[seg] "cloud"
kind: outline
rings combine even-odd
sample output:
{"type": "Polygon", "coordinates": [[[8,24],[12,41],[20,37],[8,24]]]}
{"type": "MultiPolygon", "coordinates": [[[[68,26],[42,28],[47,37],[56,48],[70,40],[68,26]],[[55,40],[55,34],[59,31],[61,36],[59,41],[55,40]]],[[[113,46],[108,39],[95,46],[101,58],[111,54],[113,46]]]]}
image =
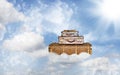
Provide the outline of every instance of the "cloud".
{"type": "MultiPolygon", "coordinates": [[[[99,74],[104,75],[108,74],[106,75],[112,75],[110,74],[114,75],[112,74],[116,75],[120,74],[119,70],[120,70],[119,64],[118,63],[116,64],[111,62],[113,61],[114,60],[106,57],[99,57],[97,58],[92,59],[82,62],[84,63],[79,64],[83,67],[86,67],[88,71],[89,69],[90,73],[89,75],[93,75],[91,74],[96,75],[97,74],[98,75],[99,74]],[[112,61],[111,61],[111,60],[112,60],[112,61]]],[[[118,57],[118,59],[119,59],[119,58],[118,57]]]]}
{"type": "MultiPolygon", "coordinates": [[[[2,69],[4,66],[4,74],[6,75],[10,73],[11,74],[18,75],[22,74],[23,75],[30,75],[28,74],[35,75],[66,75],[66,74],[73,75],[89,75],[100,75],[98,74],[105,75],[118,75],[120,74],[119,69],[120,71],[120,66],[119,61],[120,63],[119,57],[115,58],[102,57],[90,58],[92,57],[88,55],[90,54],[82,53],[79,55],[73,54],[75,55],[68,55],[64,54],[60,55],[52,54],[51,52],[50,56],[48,53],[45,57],[44,51],[43,53],[44,55],[39,58],[35,59],[33,58],[35,57],[29,57],[30,54],[21,52],[11,52],[11,54],[9,56],[4,54],[5,58],[4,57],[4,62],[0,62],[2,69]],[[38,61],[45,61],[43,62],[39,62],[38,64],[38,61]],[[39,67],[35,67],[36,64],[39,67]],[[20,67],[18,66],[19,64],[20,66],[20,67]],[[86,59],[87,57],[87,61],[86,59]]],[[[42,50],[40,54],[41,56],[42,52],[42,50]]],[[[39,54],[40,50],[38,53],[39,54]]],[[[6,51],[5,53],[7,53],[6,51]]]]}
{"type": "Polygon", "coordinates": [[[106,1],[108,0],[99,0],[97,1],[93,0],[89,1],[93,4],[93,7],[90,7],[89,10],[90,12],[89,13],[94,17],[96,17],[96,21],[97,22],[93,23],[97,25],[94,31],[98,36],[105,35],[101,37],[103,38],[101,39],[109,40],[107,39],[113,39],[111,40],[115,39],[113,38],[118,39],[117,37],[120,37],[119,33],[120,31],[120,27],[119,23],[120,25],[119,19],[120,21],[119,15],[120,17],[120,10],[118,9],[119,5],[116,5],[120,3],[119,0],[113,1],[115,0],[106,1]],[[111,34],[112,35],[114,35],[110,38],[109,38],[111,34]],[[102,28],[102,32],[101,30],[102,28]],[[112,31],[112,34],[111,33],[112,31]]]}
{"type": "MultiPolygon", "coordinates": [[[[2,45],[3,47],[4,48],[0,48],[0,58],[1,56],[0,63],[0,74],[3,75],[101,75],[114,75],[118,75],[120,74],[119,70],[120,65],[119,62],[120,62],[119,58],[115,58],[109,59],[111,58],[104,57],[100,57],[92,58],[89,54],[83,53],[79,55],[74,54],[72,55],[63,54],[61,55],[52,54],[51,52],[49,55],[48,49],[44,44],[44,39],[45,41],[43,34],[47,33],[45,32],[50,32],[54,33],[58,35],[61,31],[65,29],[69,29],[69,27],[75,27],[68,25],[71,23],[71,19],[74,13],[72,9],[73,8],[70,8],[68,4],[65,3],[60,1],[56,2],[51,5],[49,5],[42,3],[42,7],[31,7],[31,9],[26,9],[25,14],[26,15],[25,20],[22,16],[23,14],[17,11],[11,4],[4,0],[1,0],[2,6],[6,7],[7,9],[4,10],[3,11],[3,7],[0,7],[0,13],[4,13],[3,14],[0,18],[1,19],[2,17],[0,28],[0,30],[4,31],[5,27],[4,28],[4,24],[20,20],[24,20],[23,24],[21,26],[20,30],[17,30],[18,33],[12,37],[9,38],[4,40],[2,45]],[[7,13],[8,12],[7,8],[12,10],[9,10],[10,13],[7,15],[11,15],[12,16],[6,17],[4,17],[7,13]],[[7,6],[2,5],[7,2],[7,6]],[[111,63],[113,59],[114,59],[115,63],[111,63]],[[5,13],[2,12],[4,11],[5,13]],[[16,14],[11,14],[14,13],[16,14]]],[[[93,33],[89,33],[85,35],[86,40],[91,41],[92,41],[97,38],[93,37],[93,33]]],[[[100,54],[99,52],[101,51],[101,53],[106,50],[106,49],[99,47],[99,49],[96,45],[95,50],[102,49],[98,51],[96,51],[100,54]]],[[[2,34],[0,33],[0,35],[4,35],[2,34]]]]}
{"type": "Polygon", "coordinates": [[[36,59],[37,58],[39,58],[44,57],[49,55],[48,48],[49,47],[45,47],[45,48],[33,51],[34,52],[28,52],[26,53],[36,59]]]}
{"type": "Polygon", "coordinates": [[[15,50],[22,51],[29,51],[36,50],[43,47],[44,45],[43,41],[44,39],[42,36],[33,32],[25,32],[20,34],[19,34],[10,39],[5,40],[3,44],[3,47],[8,50],[14,50],[17,51],[15,50]]]}
{"type": "Polygon", "coordinates": [[[17,11],[13,6],[13,5],[5,0],[0,0],[0,6],[1,4],[0,9],[0,22],[3,24],[10,23],[8,22],[22,21],[24,20],[24,15],[20,12],[17,11]]]}
{"type": "Polygon", "coordinates": [[[91,32],[88,33],[83,36],[85,37],[85,41],[93,41],[97,40],[97,37],[94,37],[93,33],[91,32]]]}
{"type": "Polygon", "coordinates": [[[47,9],[47,14],[44,15],[46,20],[47,20],[53,23],[61,25],[66,22],[69,21],[73,13],[73,10],[71,8],[70,9],[68,5],[62,2],[58,1],[55,5],[54,3],[54,7],[53,5],[48,11],[47,9]],[[50,12],[49,13],[49,11],[50,11],[50,12]],[[51,18],[52,18],[52,19],[51,20],[51,18]]]}
{"type": "MultiPolygon", "coordinates": [[[[47,75],[50,68],[47,69],[47,67],[49,67],[49,63],[53,63],[52,62],[48,60],[49,56],[48,49],[44,44],[44,40],[45,40],[42,34],[45,34],[45,32],[51,32],[57,34],[61,33],[59,32],[65,29],[68,29],[71,17],[72,17],[73,12],[72,10],[67,4],[60,1],[58,1],[58,2],[52,5],[47,5],[49,6],[40,9],[39,7],[31,7],[31,9],[27,9],[26,12],[24,12],[26,15],[26,19],[24,19],[23,26],[22,24],[20,30],[17,30],[17,35],[15,35],[12,37],[3,41],[3,49],[7,49],[3,51],[9,51],[8,52],[8,53],[6,52],[2,55],[5,56],[3,59],[7,61],[0,61],[2,65],[2,62],[4,65],[1,66],[2,68],[3,66],[8,69],[4,69],[3,73],[7,75],[11,74],[12,75],[19,75],[17,74],[24,75],[30,75],[28,74],[35,75],[47,73],[47,75]],[[42,67],[35,67],[34,65],[36,65],[38,66],[38,61],[40,61],[41,60],[47,60],[45,61],[41,61],[44,62],[41,66],[43,65],[42,71],[37,71],[37,69],[36,68],[40,69],[42,67]],[[15,55],[7,57],[6,56],[10,53],[14,53],[15,55]],[[22,66],[22,68],[23,70],[16,68],[20,66],[18,65],[22,66]],[[31,65],[31,61],[29,61],[33,59],[34,59],[33,63],[31,65]],[[14,68],[14,70],[12,69],[10,65],[14,65],[12,68],[14,68]],[[5,65],[5,64],[5,63],[11,63],[8,65],[5,65]],[[22,54],[23,57],[21,57],[21,54],[18,53],[22,53],[22,54]],[[27,60],[29,56],[29,58],[31,59],[27,60]],[[24,64],[19,64],[19,63],[23,63],[24,64]],[[14,62],[13,64],[10,62],[14,62]],[[21,58],[25,58],[23,59],[21,58]],[[16,62],[17,61],[19,62],[16,62]],[[45,63],[47,64],[44,64],[45,63]]],[[[69,61],[72,61],[73,58],[77,56],[75,55],[74,55],[69,58],[68,57],[69,61]]],[[[74,61],[75,63],[78,58],[79,60],[79,57],[75,59],[74,61]]],[[[58,56],[55,56],[59,58],[61,59],[63,59],[58,56]]],[[[43,4],[43,6],[45,5],[47,4],[43,4]]],[[[57,60],[57,58],[56,57],[56,62],[57,60]]],[[[62,55],[63,57],[65,56],[63,55],[62,55]]],[[[11,22],[10,20],[9,22],[11,22]]]]}
{"type": "MultiPolygon", "coordinates": [[[[83,55],[77,55],[73,56],[75,55],[71,56],[67,55],[64,54],[59,56],[55,54],[52,54],[52,57],[51,55],[49,56],[50,58],[47,62],[49,63],[44,65],[47,65],[44,67],[43,68],[41,72],[36,72],[37,74],[52,75],[69,75],[67,74],[72,75],[89,75],[87,74],[92,75],[111,75],[115,74],[113,75],[118,75],[120,74],[119,69],[120,71],[119,61],[115,61],[117,62],[115,63],[113,63],[113,60],[114,58],[110,59],[112,58],[104,57],[99,57],[93,58],[89,57],[89,59],[85,60],[87,59],[81,59],[82,56],[83,58],[86,54],[84,56],[84,52],[83,55]],[[70,60],[72,59],[73,61],[70,60]]],[[[119,58],[115,58],[117,59],[119,60],[119,58]]]]}
{"type": "Polygon", "coordinates": [[[71,9],[68,4],[64,3],[65,2],[58,1],[57,3],[52,6],[51,7],[51,8],[47,10],[43,17],[44,17],[45,21],[51,24],[47,25],[45,25],[51,28],[47,29],[47,31],[52,32],[58,34],[59,34],[59,32],[65,29],[68,29],[70,25],[71,20],[73,13],[72,7],[71,9]]]}
{"type": "Polygon", "coordinates": [[[30,56],[23,52],[12,51],[8,51],[2,50],[0,51],[1,53],[0,57],[2,57],[0,61],[0,70],[1,68],[0,74],[3,75],[22,75],[20,74],[25,75],[30,75],[28,74],[29,72],[32,68],[31,68],[33,61],[34,63],[34,58],[33,60],[30,56]]]}
{"type": "MultiPolygon", "coordinates": [[[[6,39],[3,41],[3,45],[2,45],[4,49],[16,51],[32,51],[32,52],[28,54],[32,55],[36,57],[43,56],[44,56],[44,53],[46,56],[48,49],[47,51],[47,47],[45,47],[44,42],[44,38],[42,34],[45,34],[45,32],[51,32],[57,34],[61,33],[59,32],[61,31],[68,28],[68,24],[70,21],[71,16],[72,18],[73,11],[66,3],[59,1],[56,2],[52,5],[47,5],[43,3],[42,4],[41,8],[39,7],[34,7],[34,6],[24,12],[25,16],[26,15],[25,19],[22,20],[24,20],[22,25],[20,26],[20,30],[17,30],[17,36],[16,34],[11,37],[12,38],[6,39]],[[42,7],[43,5],[43,9],[42,7]]],[[[13,4],[8,3],[9,6],[10,4],[11,9],[14,9],[12,5],[13,4]]],[[[19,14],[17,15],[21,16],[23,15],[19,14]]],[[[14,18],[17,18],[15,17],[14,16],[13,14],[13,17],[14,18]]],[[[18,12],[16,11],[17,12],[12,12],[14,13],[18,12]]],[[[10,22],[12,21],[7,21],[10,22]]],[[[8,9],[10,9],[9,7],[8,9]]],[[[16,20],[18,19],[14,19],[16,20]]]]}
{"type": "Polygon", "coordinates": [[[0,0],[0,40],[3,40],[5,32],[6,32],[6,28],[5,25],[10,24],[8,23],[15,22],[24,21],[25,17],[23,13],[16,10],[13,5],[6,0],[0,0]]]}
{"type": "Polygon", "coordinates": [[[30,7],[32,8],[28,10],[24,13],[27,14],[27,17],[25,21],[24,20],[24,24],[21,28],[21,31],[33,31],[38,32],[42,34],[45,34],[45,32],[50,32],[54,33],[58,35],[62,30],[67,29],[69,28],[69,24],[70,24],[73,13],[72,7],[71,9],[66,3],[59,1],[56,2],[51,5],[49,5],[42,3],[42,6],[40,7],[30,7]]]}
{"type": "Polygon", "coordinates": [[[50,53],[49,56],[49,60],[54,63],[63,63],[61,62],[68,63],[72,63],[81,61],[89,57],[90,55],[87,53],[83,53],[85,52],[82,53],[78,55],[76,54],[68,55],[64,53],[65,54],[58,55],[54,53],[50,53]]]}
{"type": "Polygon", "coordinates": [[[0,23],[0,40],[2,40],[4,36],[4,34],[6,30],[4,26],[0,23]]]}
{"type": "MultiPolygon", "coordinates": [[[[81,59],[76,60],[78,61],[76,62],[69,61],[69,59],[65,59],[65,61],[60,62],[60,61],[56,63],[52,63],[52,64],[48,66],[52,68],[49,69],[49,71],[51,75],[53,74],[57,75],[55,74],[61,75],[65,75],[67,74],[72,75],[76,74],[74,75],[89,75],[87,74],[92,75],[111,75],[115,74],[113,75],[118,75],[120,74],[119,70],[120,70],[119,62],[117,60],[117,63],[113,63],[113,61],[114,57],[113,59],[105,57],[97,57],[95,58],[91,58],[86,60],[80,61],[79,60],[81,59]]],[[[119,61],[119,58],[115,58],[118,59],[119,61]]],[[[73,58],[76,59],[76,57],[73,58]]],[[[47,75],[47,73],[44,74],[47,75]]],[[[55,59],[55,56],[54,57],[55,59]]]]}

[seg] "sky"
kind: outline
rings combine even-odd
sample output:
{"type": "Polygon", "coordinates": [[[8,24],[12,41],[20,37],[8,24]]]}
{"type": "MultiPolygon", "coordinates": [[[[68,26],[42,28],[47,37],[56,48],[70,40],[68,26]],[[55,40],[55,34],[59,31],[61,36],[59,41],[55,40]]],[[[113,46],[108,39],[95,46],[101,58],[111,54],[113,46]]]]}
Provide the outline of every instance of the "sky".
{"type": "Polygon", "coordinates": [[[120,75],[120,46],[119,48],[120,42],[120,32],[120,1],[118,0],[0,0],[0,75],[89,75],[120,75]],[[84,36],[85,43],[86,42],[90,42],[92,45],[92,55],[90,55],[86,53],[82,53],[78,55],[75,54],[71,55],[64,54],[60,55],[48,52],[48,47],[50,43],[54,42],[58,42],[58,36],[60,36],[62,31],[67,29],[74,29],[80,32],[79,33],[79,34],[84,36]]]}

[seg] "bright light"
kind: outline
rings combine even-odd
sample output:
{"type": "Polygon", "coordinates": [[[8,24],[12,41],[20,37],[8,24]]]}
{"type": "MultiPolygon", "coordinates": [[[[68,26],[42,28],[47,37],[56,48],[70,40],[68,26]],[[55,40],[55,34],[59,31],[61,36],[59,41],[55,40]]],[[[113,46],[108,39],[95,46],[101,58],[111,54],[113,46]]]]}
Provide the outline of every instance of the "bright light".
{"type": "Polygon", "coordinates": [[[90,8],[90,12],[96,17],[99,17],[98,24],[99,22],[98,30],[99,28],[102,29],[99,27],[102,27],[105,32],[110,26],[111,25],[113,25],[114,33],[114,35],[118,36],[116,37],[120,36],[119,31],[120,33],[120,0],[91,0],[94,5],[95,3],[95,8],[94,6],[91,10],[90,8]]]}
{"type": "Polygon", "coordinates": [[[100,13],[106,18],[109,20],[110,20],[114,21],[119,19],[120,17],[120,0],[103,0],[103,2],[99,4],[99,8],[97,9],[101,10],[98,12],[100,13]]]}

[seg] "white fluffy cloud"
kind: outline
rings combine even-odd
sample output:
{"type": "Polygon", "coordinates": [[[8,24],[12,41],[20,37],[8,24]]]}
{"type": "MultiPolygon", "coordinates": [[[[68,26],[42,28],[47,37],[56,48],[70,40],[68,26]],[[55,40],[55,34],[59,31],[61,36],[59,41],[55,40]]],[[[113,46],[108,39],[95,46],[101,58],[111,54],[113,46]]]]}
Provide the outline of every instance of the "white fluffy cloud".
{"type": "Polygon", "coordinates": [[[17,50],[21,51],[25,50],[29,51],[38,49],[44,46],[43,40],[44,40],[42,36],[33,32],[26,32],[19,34],[15,36],[11,39],[5,40],[3,44],[3,47],[8,50],[17,50]]]}
{"type": "Polygon", "coordinates": [[[24,15],[16,10],[11,3],[10,3],[5,0],[0,0],[0,22],[4,24],[11,22],[20,21],[20,20],[24,20],[24,15]]]}
{"type": "Polygon", "coordinates": [[[25,54],[27,53],[21,52],[9,51],[9,54],[7,51],[3,50],[1,54],[2,59],[1,60],[3,61],[0,61],[0,70],[1,68],[0,74],[3,75],[22,75],[20,74],[25,75],[30,75],[28,74],[31,69],[31,67],[30,69],[32,62],[35,60],[30,57],[28,56],[30,55],[25,54]]]}
{"type": "Polygon", "coordinates": [[[60,55],[58,55],[54,53],[50,53],[49,56],[49,60],[54,63],[58,63],[62,62],[67,63],[72,63],[82,61],[90,56],[88,53],[83,53],[85,52],[82,53],[78,55],[76,54],[68,55],[64,53],[60,55]]]}
{"type": "MultiPolygon", "coordinates": [[[[111,59],[106,57],[98,57],[98,58],[90,59],[90,60],[85,61],[83,63],[80,64],[83,67],[87,68],[87,70],[92,71],[89,73],[89,75],[98,75],[101,74],[101,75],[119,75],[120,73],[119,70],[120,70],[120,68],[118,63],[116,64],[116,63],[113,63],[113,61],[114,59],[111,59]],[[112,62],[110,60],[112,60],[112,62]]],[[[117,58],[119,60],[119,58],[117,58]]],[[[118,61],[117,62],[118,62],[118,61]]],[[[87,71],[86,71],[87,72],[87,71]]],[[[88,74],[88,73],[87,74],[88,74]]]]}
{"type": "MultiPolygon", "coordinates": [[[[46,7],[41,8],[41,9],[38,7],[31,7],[31,9],[28,9],[25,13],[27,17],[26,18],[25,20],[24,18],[23,26],[22,24],[20,30],[17,31],[18,34],[17,35],[13,35],[13,37],[9,39],[6,39],[3,43],[3,48],[8,49],[6,50],[23,51],[27,51],[25,50],[29,51],[38,50],[28,54],[32,55],[36,57],[43,56],[44,56],[49,53],[46,52],[48,51],[47,47],[42,48],[44,44],[44,37],[40,34],[44,34],[46,31],[51,32],[56,34],[61,33],[59,32],[65,29],[68,29],[68,23],[69,23],[73,13],[73,11],[67,4],[60,1],[57,1],[56,3],[52,5],[48,5],[46,6],[46,4],[42,3],[43,7],[44,6],[46,7]]],[[[8,3],[8,5],[10,5],[10,8],[8,8],[9,9],[13,10],[14,8],[11,8],[12,7],[13,7],[12,4],[8,3]]],[[[23,15],[19,14],[17,15],[21,16],[23,15]]],[[[16,16],[15,18],[13,14],[13,17],[15,20],[16,16]]],[[[3,19],[4,21],[7,19],[3,19]]],[[[12,12],[14,13],[18,12],[16,11],[17,12],[12,12]]],[[[7,21],[10,22],[12,21],[7,21]]]]}
{"type": "Polygon", "coordinates": [[[45,47],[45,48],[33,51],[34,52],[28,52],[26,53],[36,59],[37,58],[48,56],[49,52],[48,51],[48,47],[45,47]]]}
{"type": "Polygon", "coordinates": [[[120,71],[120,67],[119,62],[120,62],[119,57],[115,58],[101,57],[91,58],[86,60],[86,59],[83,58],[89,56],[88,54],[84,53],[83,53],[79,55],[64,55],[66,54],[59,55],[53,54],[47,55],[47,57],[42,56],[45,58],[34,59],[30,58],[28,54],[27,56],[27,53],[17,53],[17,54],[13,52],[11,52],[12,54],[8,56],[6,55],[7,57],[3,60],[5,61],[0,63],[0,67],[4,68],[5,75],[10,74],[8,73],[15,75],[30,75],[28,74],[35,75],[69,75],[67,74],[72,75],[89,75],[87,74],[92,75],[118,75],[120,74],[119,69],[120,71]],[[39,62],[38,67],[35,67],[38,69],[36,69],[30,66],[34,66],[35,65],[37,60],[41,60],[39,61],[47,60],[43,62],[39,62]],[[116,63],[114,63],[113,59],[117,59],[116,63]],[[46,59],[50,58],[49,59],[49,60],[46,59]],[[42,65],[39,64],[43,63],[42,64],[42,65]],[[20,66],[17,65],[22,65],[20,66]],[[12,68],[14,69],[11,69],[12,68]]]}
{"type": "MultiPolygon", "coordinates": [[[[120,71],[119,61],[116,61],[116,63],[113,63],[114,57],[113,59],[106,57],[100,57],[92,58],[85,60],[87,59],[81,59],[87,56],[89,54],[83,54],[85,53],[78,55],[67,55],[63,54],[63,55],[50,54],[49,59],[48,64],[44,64],[46,65],[42,70],[42,72],[38,72],[38,74],[51,75],[69,75],[67,74],[72,75],[118,75],[120,74],[119,69],[120,71]]],[[[115,58],[118,60],[119,60],[119,58],[115,58]]]]}
{"type": "Polygon", "coordinates": [[[3,40],[4,35],[6,27],[5,29],[5,25],[12,22],[24,21],[25,17],[24,14],[16,10],[11,3],[10,3],[6,0],[0,0],[0,40],[3,40]]]}

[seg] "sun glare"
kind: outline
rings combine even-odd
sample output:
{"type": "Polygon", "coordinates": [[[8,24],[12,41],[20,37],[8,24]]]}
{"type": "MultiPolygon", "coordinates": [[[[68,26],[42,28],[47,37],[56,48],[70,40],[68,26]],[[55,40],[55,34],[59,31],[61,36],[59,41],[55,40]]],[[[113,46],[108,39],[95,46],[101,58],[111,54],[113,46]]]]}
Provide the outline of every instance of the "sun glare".
{"type": "Polygon", "coordinates": [[[99,5],[99,13],[101,13],[101,15],[102,15],[109,20],[113,20],[111,21],[118,20],[120,17],[120,0],[103,0],[99,5]]]}
{"type": "Polygon", "coordinates": [[[102,27],[104,31],[109,30],[107,29],[111,27],[109,26],[114,26],[112,27],[114,35],[118,36],[116,37],[120,36],[119,31],[120,33],[120,0],[93,0],[92,2],[95,6],[91,8],[93,9],[90,9],[90,13],[91,11],[92,15],[94,15],[94,16],[99,18],[99,20],[97,20],[98,25],[99,25],[97,29],[100,29],[98,28],[102,29],[100,27],[102,27]]]}

